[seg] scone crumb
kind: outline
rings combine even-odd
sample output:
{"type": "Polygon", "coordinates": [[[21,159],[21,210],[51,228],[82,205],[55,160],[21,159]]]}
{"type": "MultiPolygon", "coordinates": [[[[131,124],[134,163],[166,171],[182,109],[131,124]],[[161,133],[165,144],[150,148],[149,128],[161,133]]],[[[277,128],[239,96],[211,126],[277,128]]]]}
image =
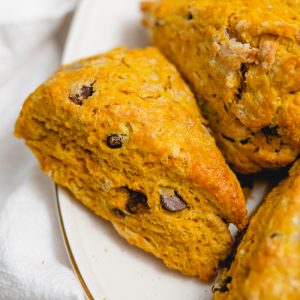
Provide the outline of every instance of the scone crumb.
{"type": "Polygon", "coordinates": [[[250,25],[248,21],[243,19],[244,20],[239,20],[235,27],[235,29],[239,32],[245,31],[245,30],[249,29],[250,25]]]}

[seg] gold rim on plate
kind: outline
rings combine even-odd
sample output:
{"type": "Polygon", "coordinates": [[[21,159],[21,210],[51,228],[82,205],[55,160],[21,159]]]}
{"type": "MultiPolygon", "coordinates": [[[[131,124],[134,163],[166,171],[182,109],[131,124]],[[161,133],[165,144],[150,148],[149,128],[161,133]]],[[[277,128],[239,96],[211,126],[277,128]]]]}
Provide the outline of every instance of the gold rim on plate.
{"type": "Polygon", "coordinates": [[[68,255],[70,261],[74,272],[76,275],[84,291],[87,298],[87,299],[91,300],[95,300],[90,291],[80,271],[73,254],[66,232],[62,215],[59,197],[58,192],[58,186],[59,185],[55,184],[55,191],[57,207],[58,214],[60,226],[64,242],[68,255]]]}

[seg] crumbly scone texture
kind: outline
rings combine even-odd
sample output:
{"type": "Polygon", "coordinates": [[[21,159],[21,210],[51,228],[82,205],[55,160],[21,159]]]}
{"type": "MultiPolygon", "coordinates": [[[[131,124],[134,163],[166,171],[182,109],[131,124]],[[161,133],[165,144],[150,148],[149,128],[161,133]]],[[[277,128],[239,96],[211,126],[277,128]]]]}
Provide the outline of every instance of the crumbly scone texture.
{"type": "Polygon", "coordinates": [[[220,283],[215,286],[214,300],[257,300],[288,300],[299,299],[300,291],[300,159],[294,165],[290,171],[289,177],[272,190],[251,220],[248,229],[239,246],[238,246],[235,259],[229,270],[224,269],[220,283]]]}
{"type": "Polygon", "coordinates": [[[162,0],[155,2],[144,2],[141,7],[144,12],[144,23],[150,30],[153,42],[178,69],[194,91],[203,114],[209,121],[217,142],[227,161],[240,173],[253,173],[266,169],[275,169],[291,163],[300,151],[300,0],[263,0],[259,1],[237,0],[228,1],[218,0],[162,0]]]}
{"type": "Polygon", "coordinates": [[[129,242],[161,258],[168,267],[178,270],[187,275],[197,276],[206,282],[214,278],[220,260],[224,259],[230,250],[232,240],[227,224],[231,222],[242,228],[246,221],[246,211],[244,198],[236,177],[228,167],[206,125],[206,121],[201,115],[193,95],[172,64],[155,48],[128,50],[124,48],[117,48],[108,53],[85,59],[63,67],[29,96],[24,105],[15,129],[16,136],[24,138],[39,160],[44,171],[51,175],[55,182],[68,188],[83,204],[102,217],[111,221],[118,232],[129,242]]]}

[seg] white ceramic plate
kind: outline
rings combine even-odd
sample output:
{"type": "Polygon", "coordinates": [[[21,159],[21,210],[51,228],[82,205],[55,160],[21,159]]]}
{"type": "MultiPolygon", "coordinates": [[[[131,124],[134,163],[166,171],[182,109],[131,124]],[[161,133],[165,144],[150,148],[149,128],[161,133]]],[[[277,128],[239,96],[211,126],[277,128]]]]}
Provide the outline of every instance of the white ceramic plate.
{"type": "MultiPolygon", "coordinates": [[[[129,245],[117,234],[109,223],[95,216],[78,202],[64,189],[57,187],[57,200],[59,216],[66,247],[73,267],[89,299],[105,300],[165,300],[169,299],[176,300],[202,300],[211,299],[211,285],[202,283],[196,279],[185,277],[176,272],[168,270],[160,261],[151,255],[129,245]]],[[[149,44],[146,33],[140,24],[139,0],[84,0],[81,4],[74,18],[64,53],[63,63],[68,63],[76,59],[106,51],[119,45],[123,45],[131,47],[141,47],[149,44]]],[[[252,200],[248,201],[251,210],[264,195],[267,187],[265,183],[257,182],[250,197],[252,200]]]]}

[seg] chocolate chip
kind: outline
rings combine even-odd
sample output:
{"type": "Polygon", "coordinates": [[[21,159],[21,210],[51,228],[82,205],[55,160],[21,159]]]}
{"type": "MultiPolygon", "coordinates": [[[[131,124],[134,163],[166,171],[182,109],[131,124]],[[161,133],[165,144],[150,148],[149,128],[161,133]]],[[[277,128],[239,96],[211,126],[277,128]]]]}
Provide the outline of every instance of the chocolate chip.
{"type": "Polygon", "coordinates": [[[118,217],[123,218],[127,215],[121,210],[117,208],[113,208],[115,209],[112,209],[112,213],[118,217]]]}
{"type": "Polygon", "coordinates": [[[187,206],[186,202],[185,202],[179,194],[175,191],[174,190],[172,194],[169,193],[165,194],[161,194],[160,197],[161,203],[163,208],[171,212],[177,212],[182,210],[186,208],[187,206]]]}
{"type": "Polygon", "coordinates": [[[69,95],[69,99],[74,103],[81,106],[83,102],[82,99],[79,94],[74,94],[76,95],[69,95]]]}
{"type": "Polygon", "coordinates": [[[123,143],[126,138],[126,135],[122,134],[112,134],[107,137],[106,142],[109,148],[113,149],[120,148],[123,146],[123,143]]]}
{"type": "Polygon", "coordinates": [[[81,94],[83,99],[87,99],[88,97],[92,96],[94,92],[93,87],[92,85],[88,86],[83,86],[81,89],[81,94]]]}
{"type": "Polygon", "coordinates": [[[243,145],[247,144],[249,140],[249,136],[248,138],[246,138],[242,140],[240,140],[240,143],[243,145]]]}
{"type": "Polygon", "coordinates": [[[262,133],[268,136],[278,136],[278,131],[277,133],[278,126],[272,126],[274,127],[265,126],[267,127],[263,127],[261,130],[262,133]]]}
{"type": "Polygon", "coordinates": [[[227,140],[231,142],[235,142],[235,140],[234,139],[223,134],[222,133],[222,137],[227,140]]]}
{"type": "Polygon", "coordinates": [[[245,81],[245,75],[247,71],[247,67],[245,63],[242,63],[240,68],[240,72],[242,76],[242,77],[245,81]]]}
{"type": "Polygon", "coordinates": [[[218,291],[222,293],[229,291],[228,287],[226,286],[232,281],[232,277],[230,276],[226,277],[225,279],[218,283],[213,286],[212,289],[213,293],[217,292],[218,291]]]}
{"type": "Polygon", "coordinates": [[[138,213],[142,213],[149,209],[148,203],[147,200],[147,196],[140,192],[138,192],[128,189],[129,194],[129,198],[126,205],[126,209],[131,213],[134,214],[138,213]]]}
{"type": "Polygon", "coordinates": [[[281,234],[277,232],[275,232],[271,234],[270,237],[270,238],[274,238],[280,236],[281,234]]]}
{"type": "Polygon", "coordinates": [[[85,85],[80,88],[79,92],[74,95],[70,94],[69,95],[69,99],[74,103],[81,106],[83,104],[83,100],[85,100],[91,96],[92,96],[95,91],[94,91],[93,87],[94,81],[93,83],[89,85],[85,85]]]}
{"type": "Polygon", "coordinates": [[[246,77],[247,67],[245,63],[242,63],[240,67],[240,71],[241,77],[240,83],[237,91],[235,95],[238,103],[239,100],[241,100],[242,96],[243,93],[246,88],[246,77]]]}
{"type": "Polygon", "coordinates": [[[191,12],[188,12],[187,18],[188,20],[192,20],[193,18],[193,16],[191,12]]]}

